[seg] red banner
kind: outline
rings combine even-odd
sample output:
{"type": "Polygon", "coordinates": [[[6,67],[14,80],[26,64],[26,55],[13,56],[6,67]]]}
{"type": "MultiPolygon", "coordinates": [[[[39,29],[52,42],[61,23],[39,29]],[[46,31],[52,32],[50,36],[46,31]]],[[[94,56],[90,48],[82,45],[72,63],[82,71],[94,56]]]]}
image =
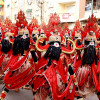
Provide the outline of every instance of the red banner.
{"type": "Polygon", "coordinates": [[[65,13],[62,15],[62,19],[67,19],[72,15],[69,13],[65,13]]]}

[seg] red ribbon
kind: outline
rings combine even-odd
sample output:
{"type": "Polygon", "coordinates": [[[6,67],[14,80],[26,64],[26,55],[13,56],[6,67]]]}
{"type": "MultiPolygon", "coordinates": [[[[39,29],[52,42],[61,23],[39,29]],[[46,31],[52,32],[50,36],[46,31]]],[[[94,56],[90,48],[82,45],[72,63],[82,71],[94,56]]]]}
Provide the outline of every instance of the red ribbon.
{"type": "Polygon", "coordinates": [[[13,71],[16,70],[23,65],[23,64],[26,60],[29,53],[29,51],[27,51],[27,54],[20,60],[13,65],[11,65],[10,64],[9,69],[13,71]]]}
{"type": "Polygon", "coordinates": [[[19,55],[14,56],[13,54],[10,58],[8,63],[4,69],[4,71],[8,69],[7,68],[11,65],[15,64],[17,62],[19,55]]]}
{"type": "Polygon", "coordinates": [[[5,86],[9,89],[16,89],[21,87],[25,85],[31,80],[35,73],[35,71],[31,72],[32,70],[33,65],[30,67],[25,71],[15,76],[14,77],[11,71],[10,71],[5,75],[4,80],[5,86]]]}
{"type": "Polygon", "coordinates": [[[73,79],[73,75],[71,75],[68,85],[64,92],[59,94],[59,92],[57,84],[57,80],[56,71],[53,67],[54,67],[53,63],[46,71],[44,74],[44,75],[49,83],[49,84],[51,88],[53,100],[58,100],[56,99],[61,100],[66,96],[67,92],[68,93],[70,85],[71,85],[73,79]]]}

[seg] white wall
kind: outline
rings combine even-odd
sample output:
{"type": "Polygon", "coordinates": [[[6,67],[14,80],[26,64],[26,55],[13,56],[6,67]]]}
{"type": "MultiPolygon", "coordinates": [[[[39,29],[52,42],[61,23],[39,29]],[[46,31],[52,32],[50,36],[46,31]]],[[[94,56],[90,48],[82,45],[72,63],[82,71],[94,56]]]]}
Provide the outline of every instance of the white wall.
{"type": "MultiPolygon", "coordinates": [[[[9,0],[5,0],[5,17],[6,17],[10,16],[10,20],[11,18],[12,20],[15,24],[15,14],[19,14],[17,13],[21,10],[20,9],[24,11],[25,14],[28,21],[29,22],[32,20],[27,18],[27,14],[26,10],[31,9],[32,9],[32,17],[33,19],[33,15],[38,21],[40,25],[41,23],[41,7],[39,6],[42,6],[37,4],[37,0],[33,0],[32,4],[30,5],[28,5],[27,0],[9,0]],[[10,7],[7,8],[7,5],[10,4],[10,7]],[[12,3],[10,2],[12,1],[12,3]],[[18,3],[15,3],[16,2],[18,3]]],[[[44,1],[42,8],[43,12],[42,16],[43,14],[42,18],[43,16],[43,20],[47,25],[50,16],[51,14],[57,12],[58,14],[65,13],[70,9],[67,9],[68,4],[69,6],[70,4],[70,3],[66,4],[59,4],[57,1],[59,0],[44,0],[44,1]]],[[[71,1],[71,5],[74,4],[75,6],[75,4],[77,5],[73,8],[72,6],[73,10],[74,10],[75,7],[75,11],[72,12],[75,12],[75,17],[73,18],[77,20],[79,17],[79,0],[73,0],[75,1],[74,3],[72,2],[71,1]]],[[[61,0],[63,1],[65,0],[61,0]]],[[[68,11],[69,12],[71,11],[68,11]]]]}
{"type": "Polygon", "coordinates": [[[11,4],[11,0],[5,0],[4,11],[4,18],[9,17],[11,20],[11,6],[7,7],[7,5],[11,4]]]}

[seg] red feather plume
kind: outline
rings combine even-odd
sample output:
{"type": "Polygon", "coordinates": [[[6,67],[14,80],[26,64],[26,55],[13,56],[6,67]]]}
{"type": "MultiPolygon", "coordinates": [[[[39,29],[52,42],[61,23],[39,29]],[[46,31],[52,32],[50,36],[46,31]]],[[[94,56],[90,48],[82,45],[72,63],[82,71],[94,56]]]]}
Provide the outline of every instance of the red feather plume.
{"type": "Polygon", "coordinates": [[[84,28],[84,32],[83,37],[85,37],[89,31],[90,33],[91,29],[93,32],[96,32],[98,28],[97,23],[96,16],[95,18],[93,14],[92,13],[91,17],[88,18],[86,26],[84,28]]]}
{"type": "Polygon", "coordinates": [[[47,26],[47,30],[50,31],[54,31],[54,29],[58,29],[56,30],[61,31],[60,21],[60,17],[56,14],[58,13],[55,13],[51,15],[49,21],[48,25],[47,26]]]}

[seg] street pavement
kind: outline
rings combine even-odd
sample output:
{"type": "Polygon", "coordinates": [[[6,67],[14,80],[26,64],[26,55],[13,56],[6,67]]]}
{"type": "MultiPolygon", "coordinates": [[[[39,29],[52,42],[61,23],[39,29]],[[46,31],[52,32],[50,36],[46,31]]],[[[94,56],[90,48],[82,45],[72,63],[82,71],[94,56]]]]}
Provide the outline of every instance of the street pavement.
{"type": "MultiPolygon", "coordinates": [[[[19,92],[15,92],[14,90],[10,90],[5,99],[6,100],[33,100],[34,97],[33,96],[31,90],[22,89],[21,88],[19,92]]],[[[3,86],[4,85],[0,85],[0,93],[1,93],[3,86]]]]}
{"type": "MultiPolygon", "coordinates": [[[[20,91],[18,92],[13,91],[15,90],[10,90],[10,91],[7,95],[5,99],[6,100],[33,100],[34,97],[33,96],[31,90],[20,89],[20,91]]],[[[83,99],[86,100],[98,100],[98,99],[95,93],[93,93],[89,94],[86,98],[83,99]]],[[[0,94],[1,92],[4,85],[0,85],[0,94]]],[[[76,98],[75,100],[77,100],[76,98]]]]}

